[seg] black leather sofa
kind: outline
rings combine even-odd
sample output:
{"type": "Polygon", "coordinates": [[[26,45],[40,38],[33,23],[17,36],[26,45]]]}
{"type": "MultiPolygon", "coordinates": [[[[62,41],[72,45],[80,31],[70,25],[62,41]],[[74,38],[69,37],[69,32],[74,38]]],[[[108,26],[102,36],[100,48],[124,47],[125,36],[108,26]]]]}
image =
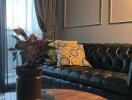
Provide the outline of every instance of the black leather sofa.
{"type": "MultiPolygon", "coordinates": [[[[122,98],[122,96],[127,96],[131,95],[131,73],[130,69],[132,64],[131,63],[132,49],[132,45],[130,44],[88,44],[84,43],[85,54],[87,59],[93,67],[94,68],[85,68],[87,67],[82,68],[78,68],[74,66],[72,67],[56,67],[56,65],[44,65],[43,68],[43,80],[42,84],[43,88],[67,88],[79,90],[86,91],[98,94],[99,95],[105,96],[109,98],[113,98],[110,96],[117,96],[117,95],[122,98]]],[[[125,100],[130,100],[128,99],[122,99],[125,100]]],[[[115,100],[114,99],[111,99],[111,100],[115,100]]],[[[119,99],[115,99],[116,100],[118,100],[119,99]]]]}

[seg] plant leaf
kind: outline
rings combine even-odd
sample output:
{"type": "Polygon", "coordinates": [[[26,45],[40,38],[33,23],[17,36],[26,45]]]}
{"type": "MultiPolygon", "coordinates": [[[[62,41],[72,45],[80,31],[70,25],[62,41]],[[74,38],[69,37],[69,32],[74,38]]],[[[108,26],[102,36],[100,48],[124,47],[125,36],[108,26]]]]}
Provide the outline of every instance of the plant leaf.
{"type": "Polygon", "coordinates": [[[7,50],[12,51],[17,51],[17,49],[15,48],[10,48],[7,50]]]}
{"type": "Polygon", "coordinates": [[[13,61],[15,61],[17,56],[17,52],[14,52],[12,53],[13,57],[13,61]]]}
{"type": "Polygon", "coordinates": [[[23,36],[26,41],[28,38],[27,34],[25,32],[22,28],[17,28],[19,29],[13,29],[14,32],[19,35],[23,36]]]}
{"type": "Polygon", "coordinates": [[[19,54],[22,55],[23,53],[23,51],[20,51],[19,54]]]}
{"type": "Polygon", "coordinates": [[[17,36],[11,35],[11,36],[17,40],[17,41],[21,41],[17,36]]]}

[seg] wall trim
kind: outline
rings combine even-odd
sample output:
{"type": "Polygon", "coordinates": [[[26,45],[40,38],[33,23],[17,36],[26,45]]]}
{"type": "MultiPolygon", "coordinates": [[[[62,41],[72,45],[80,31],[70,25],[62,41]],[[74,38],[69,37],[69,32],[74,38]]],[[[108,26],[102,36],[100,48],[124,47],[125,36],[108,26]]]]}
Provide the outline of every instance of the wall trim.
{"type": "Polygon", "coordinates": [[[132,19],[127,21],[118,21],[112,22],[112,2],[115,0],[111,1],[113,0],[109,0],[109,16],[108,14],[109,20],[108,18],[109,24],[125,24],[132,23],[132,19]]]}
{"type": "Polygon", "coordinates": [[[66,26],[66,0],[64,0],[64,18],[63,22],[64,20],[63,24],[63,28],[75,28],[82,27],[95,26],[103,24],[102,23],[102,0],[99,0],[99,23],[92,24],[84,25],[80,25],[70,26],[66,26]]]}

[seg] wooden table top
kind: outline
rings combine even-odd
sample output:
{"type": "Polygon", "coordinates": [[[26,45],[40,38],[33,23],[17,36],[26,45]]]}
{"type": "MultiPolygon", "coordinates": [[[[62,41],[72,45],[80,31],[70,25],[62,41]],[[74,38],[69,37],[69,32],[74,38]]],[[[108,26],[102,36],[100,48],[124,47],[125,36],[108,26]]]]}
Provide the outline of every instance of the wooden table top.
{"type": "Polygon", "coordinates": [[[52,89],[52,92],[56,99],[57,100],[108,100],[105,98],[91,93],[74,90],[66,89],[52,89]]]}
{"type": "MultiPolygon", "coordinates": [[[[46,99],[43,94],[46,92],[47,93],[53,96],[55,98],[51,100],[108,100],[105,98],[91,93],[79,91],[67,89],[43,89],[42,92],[42,100],[48,100],[50,99],[46,99]]],[[[0,100],[16,100],[16,92],[6,92],[8,93],[0,94],[0,100]]]]}

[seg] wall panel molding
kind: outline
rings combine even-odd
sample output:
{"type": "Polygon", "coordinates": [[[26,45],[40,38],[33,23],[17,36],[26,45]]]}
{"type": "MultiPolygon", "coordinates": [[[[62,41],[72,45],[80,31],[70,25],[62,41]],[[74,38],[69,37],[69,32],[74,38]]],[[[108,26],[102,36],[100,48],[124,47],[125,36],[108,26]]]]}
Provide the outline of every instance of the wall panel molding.
{"type": "Polygon", "coordinates": [[[67,28],[85,27],[90,26],[100,25],[101,23],[102,4],[102,0],[64,0],[64,27],[67,28]]]}
{"type": "Polygon", "coordinates": [[[132,23],[132,0],[109,0],[109,24],[115,24],[128,23],[132,23]]]}

